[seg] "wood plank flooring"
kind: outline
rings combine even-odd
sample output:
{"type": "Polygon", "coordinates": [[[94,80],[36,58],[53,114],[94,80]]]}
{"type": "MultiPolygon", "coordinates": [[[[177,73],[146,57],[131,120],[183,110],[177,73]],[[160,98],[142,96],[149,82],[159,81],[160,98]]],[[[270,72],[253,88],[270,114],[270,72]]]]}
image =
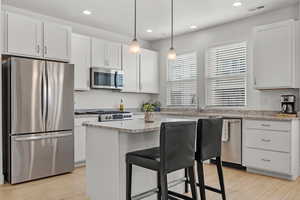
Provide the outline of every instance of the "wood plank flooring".
{"type": "MultiPolygon", "coordinates": [[[[300,178],[296,181],[293,182],[259,175],[252,174],[237,170],[224,167],[225,184],[228,200],[300,200],[300,178]]],[[[0,186],[0,200],[88,200],[85,193],[85,168],[78,168],[71,174],[64,175],[36,181],[13,186],[9,185],[0,186]]],[[[206,184],[213,186],[218,186],[218,179],[215,166],[211,165],[205,165],[206,184]]],[[[207,200],[221,200],[220,195],[211,192],[207,192],[207,200]]]]}

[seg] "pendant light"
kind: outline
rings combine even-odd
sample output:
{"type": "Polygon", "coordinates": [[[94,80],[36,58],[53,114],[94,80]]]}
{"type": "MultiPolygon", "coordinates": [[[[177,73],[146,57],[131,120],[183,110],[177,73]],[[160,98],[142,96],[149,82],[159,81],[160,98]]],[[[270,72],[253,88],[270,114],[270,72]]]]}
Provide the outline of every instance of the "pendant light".
{"type": "Polygon", "coordinates": [[[168,55],[168,59],[171,60],[175,60],[176,58],[176,52],[174,46],[174,0],[171,0],[171,48],[169,50],[168,55]]]}
{"type": "Polygon", "coordinates": [[[134,37],[131,43],[129,48],[130,52],[136,54],[140,52],[140,46],[137,39],[137,3],[136,1],[138,0],[134,0],[134,37]]]}

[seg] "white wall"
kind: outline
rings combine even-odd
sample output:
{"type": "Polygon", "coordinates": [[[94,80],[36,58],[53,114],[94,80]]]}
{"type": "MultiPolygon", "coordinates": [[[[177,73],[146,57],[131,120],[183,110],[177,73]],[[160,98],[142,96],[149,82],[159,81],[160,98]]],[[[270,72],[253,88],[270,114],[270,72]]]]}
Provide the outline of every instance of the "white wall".
{"type": "MultiPolygon", "coordinates": [[[[128,108],[136,108],[140,106],[143,102],[152,99],[156,99],[158,95],[136,94],[130,94],[117,92],[113,92],[109,90],[90,90],[92,91],[80,92],[75,92],[75,109],[98,108],[117,108],[120,101],[122,97],[125,102],[125,106],[128,108]]],[[[132,39],[131,37],[111,32],[104,30],[83,25],[43,15],[35,13],[25,10],[9,6],[5,6],[3,9],[20,13],[35,17],[44,20],[48,20],[62,24],[68,25],[72,27],[74,33],[95,37],[117,42],[126,43],[128,44],[132,39]]],[[[142,47],[147,48],[151,48],[149,43],[145,41],[140,41],[142,47]]]]}
{"type": "MultiPolygon", "coordinates": [[[[198,94],[201,107],[205,105],[204,69],[205,60],[204,55],[205,51],[208,47],[220,44],[243,41],[249,41],[249,65],[248,100],[247,98],[248,104],[247,109],[276,110],[280,110],[280,94],[295,94],[299,102],[299,90],[287,90],[265,91],[256,91],[253,87],[252,65],[251,60],[252,54],[251,50],[252,44],[252,40],[251,35],[253,27],[258,25],[267,24],[292,18],[298,18],[299,8],[298,6],[294,6],[251,17],[241,20],[210,28],[187,34],[175,37],[175,47],[178,54],[186,52],[197,51],[198,59],[198,64],[200,76],[198,83],[198,94]]],[[[170,44],[169,40],[160,40],[162,41],[157,41],[152,44],[153,48],[160,51],[161,87],[161,94],[159,98],[164,106],[166,102],[166,86],[165,81],[167,76],[166,71],[167,62],[166,57],[170,44]]]]}

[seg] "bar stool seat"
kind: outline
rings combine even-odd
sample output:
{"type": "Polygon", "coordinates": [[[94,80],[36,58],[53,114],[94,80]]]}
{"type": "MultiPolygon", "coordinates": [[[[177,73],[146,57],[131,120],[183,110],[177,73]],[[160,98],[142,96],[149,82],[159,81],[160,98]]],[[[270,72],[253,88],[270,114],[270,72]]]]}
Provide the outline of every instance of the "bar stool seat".
{"type": "Polygon", "coordinates": [[[157,186],[158,190],[157,199],[161,200],[176,199],[182,197],[182,199],[190,199],[195,200],[197,199],[195,178],[194,170],[195,152],[196,126],[196,121],[186,121],[182,122],[170,122],[162,123],[160,133],[160,147],[153,148],[126,153],[126,200],[131,200],[132,198],[131,192],[132,188],[132,166],[134,165],[155,171],[157,172],[157,186]],[[188,197],[168,190],[167,174],[178,170],[182,170],[187,168],[193,198],[188,197]]]}
{"type": "Polygon", "coordinates": [[[153,148],[137,151],[131,152],[127,154],[127,162],[131,163],[135,163],[135,164],[148,169],[154,170],[158,170],[160,166],[160,148],[156,147],[157,148],[153,148]]]}

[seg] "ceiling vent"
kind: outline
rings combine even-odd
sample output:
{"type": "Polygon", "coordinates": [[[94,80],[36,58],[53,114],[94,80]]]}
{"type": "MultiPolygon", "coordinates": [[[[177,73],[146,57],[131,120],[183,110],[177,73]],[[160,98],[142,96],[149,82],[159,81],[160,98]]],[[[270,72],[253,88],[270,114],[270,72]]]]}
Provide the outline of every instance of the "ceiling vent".
{"type": "Polygon", "coordinates": [[[265,6],[256,6],[258,7],[251,8],[247,11],[252,12],[253,12],[261,10],[265,8],[265,6]]]}

